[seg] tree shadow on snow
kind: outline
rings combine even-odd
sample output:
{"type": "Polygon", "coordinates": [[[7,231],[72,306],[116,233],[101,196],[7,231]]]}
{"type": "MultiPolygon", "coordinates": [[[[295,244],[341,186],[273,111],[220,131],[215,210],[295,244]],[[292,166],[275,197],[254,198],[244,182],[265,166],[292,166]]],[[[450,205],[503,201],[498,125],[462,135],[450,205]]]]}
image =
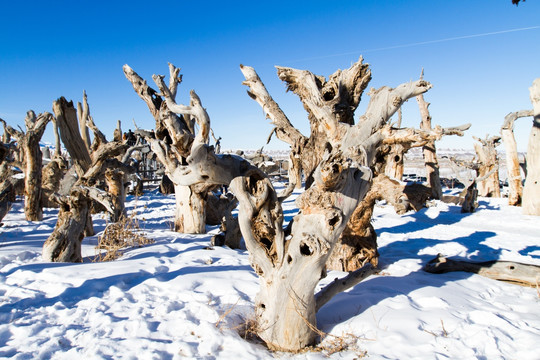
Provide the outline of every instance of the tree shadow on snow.
{"type": "MultiPolygon", "coordinates": [[[[152,272],[141,270],[130,273],[123,273],[115,275],[85,280],[80,286],[75,286],[67,288],[59,295],[51,297],[47,297],[44,293],[40,293],[31,298],[26,298],[10,303],[0,305],[0,319],[10,322],[24,316],[28,310],[48,307],[60,303],[67,308],[73,308],[81,301],[89,299],[93,297],[102,298],[113,287],[117,287],[126,292],[134,287],[152,279],[162,282],[172,281],[180,277],[188,275],[197,274],[230,271],[245,271],[252,268],[246,265],[230,266],[220,266],[210,265],[208,266],[188,266],[174,271],[152,272]]],[[[58,264],[58,266],[66,266],[74,264],[58,264]]]]}
{"type": "Polygon", "coordinates": [[[391,265],[401,260],[418,260],[420,268],[404,276],[381,275],[373,277],[360,283],[347,292],[338,294],[318,312],[317,318],[320,326],[326,331],[330,329],[335,325],[348,320],[360,314],[384,300],[402,295],[407,297],[414,291],[426,287],[440,288],[449,283],[469,278],[475,274],[464,272],[453,272],[442,274],[432,274],[422,270],[423,266],[435,257],[434,253],[425,250],[438,245],[452,243],[452,246],[464,247],[471,255],[468,260],[479,261],[498,259],[501,253],[501,249],[494,249],[481,243],[497,234],[489,231],[476,231],[470,235],[448,240],[417,238],[410,238],[403,241],[395,241],[386,246],[379,248],[380,255],[379,266],[383,271],[391,265]]]}

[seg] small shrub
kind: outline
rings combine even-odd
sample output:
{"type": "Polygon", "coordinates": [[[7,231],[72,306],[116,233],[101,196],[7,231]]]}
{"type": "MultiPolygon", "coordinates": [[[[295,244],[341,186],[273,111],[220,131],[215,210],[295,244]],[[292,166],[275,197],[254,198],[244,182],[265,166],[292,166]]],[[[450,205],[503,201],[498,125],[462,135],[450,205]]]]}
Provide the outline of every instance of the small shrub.
{"type": "Polygon", "coordinates": [[[154,243],[154,240],[149,238],[142,232],[141,232],[138,220],[135,217],[136,213],[134,210],[129,217],[122,216],[118,222],[108,224],[105,229],[102,235],[98,236],[98,244],[96,247],[96,254],[95,261],[99,262],[110,261],[114,260],[120,257],[124,251],[130,248],[139,247],[154,243]],[[104,252],[100,250],[106,250],[104,252]]]}

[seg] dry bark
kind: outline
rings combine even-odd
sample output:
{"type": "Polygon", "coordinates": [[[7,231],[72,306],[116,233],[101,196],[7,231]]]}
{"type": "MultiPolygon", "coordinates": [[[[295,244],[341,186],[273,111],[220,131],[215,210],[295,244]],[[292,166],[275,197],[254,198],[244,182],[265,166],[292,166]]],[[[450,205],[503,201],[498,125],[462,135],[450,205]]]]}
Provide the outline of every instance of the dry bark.
{"type": "Polygon", "coordinates": [[[369,262],[372,266],[377,267],[379,254],[377,248],[377,236],[374,228],[371,222],[375,203],[381,196],[371,188],[364,198],[356,208],[340,238],[326,263],[327,270],[333,270],[351,272],[359,269],[369,262]]]}
{"type": "Polygon", "coordinates": [[[111,196],[112,204],[114,209],[111,215],[111,222],[118,222],[124,214],[125,204],[124,206],[125,197],[124,176],[125,176],[124,172],[119,169],[115,168],[107,168],[105,171],[105,180],[108,190],[108,191],[111,196]]]}
{"type": "Polygon", "coordinates": [[[51,113],[43,113],[36,117],[34,111],[28,111],[25,119],[26,133],[14,129],[10,127],[7,128],[11,135],[17,139],[20,148],[24,155],[22,161],[24,167],[25,179],[25,204],[24,211],[27,220],[32,221],[41,221],[43,217],[42,202],[42,154],[39,143],[47,125],[52,119],[51,113]]]}
{"type": "Polygon", "coordinates": [[[478,262],[462,261],[449,259],[439,254],[436,258],[430,261],[425,265],[424,270],[428,272],[437,274],[457,271],[472,272],[492,279],[510,282],[523,286],[538,287],[540,279],[540,266],[519,263],[508,261],[492,261],[478,262]]]}
{"type": "Polygon", "coordinates": [[[474,139],[479,141],[474,143],[474,148],[477,156],[479,167],[478,172],[478,176],[482,177],[491,172],[493,173],[484,180],[478,183],[478,195],[486,197],[500,197],[499,176],[498,171],[492,171],[499,168],[499,163],[497,153],[495,147],[499,145],[501,138],[500,136],[486,137],[484,140],[473,136],[474,139]]]}
{"type": "Polygon", "coordinates": [[[90,151],[91,145],[89,132],[88,125],[90,115],[90,111],[89,106],[87,100],[87,95],[85,91],[83,91],[83,103],[78,102],[77,104],[80,132],[82,139],[88,151],[90,151]]]}
{"type": "Polygon", "coordinates": [[[501,128],[501,134],[502,140],[505,146],[507,172],[509,187],[509,192],[508,199],[509,205],[516,206],[521,205],[523,188],[522,183],[522,179],[520,167],[520,163],[518,157],[516,140],[513,132],[515,120],[524,117],[533,116],[533,110],[524,110],[511,113],[505,116],[505,120],[501,128]]]}
{"type": "MultiPolygon", "coordinates": [[[[441,199],[442,195],[442,188],[439,173],[439,168],[436,151],[435,141],[430,141],[423,146],[424,161],[426,168],[427,185],[432,189],[432,199],[441,199]]],[[[423,95],[418,95],[416,98],[419,106],[421,118],[420,129],[425,130],[431,130],[432,126],[431,122],[432,118],[429,112],[429,103],[425,101],[423,95]]],[[[421,77],[423,79],[423,69],[421,77]]]]}
{"type": "Polygon", "coordinates": [[[522,205],[524,214],[529,215],[540,215],[540,78],[533,81],[533,85],[529,88],[530,94],[530,98],[533,105],[533,126],[529,138],[526,160],[527,162],[527,175],[524,188],[523,189],[523,200],[522,205]]]}
{"type": "Polygon", "coordinates": [[[49,197],[53,194],[59,192],[62,178],[66,175],[67,163],[62,157],[55,157],[42,169],[42,189],[43,193],[42,200],[42,207],[57,207],[60,206],[49,197]]]}
{"type": "Polygon", "coordinates": [[[219,224],[221,233],[214,236],[211,241],[212,245],[220,246],[224,245],[234,249],[236,248],[240,248],[241,239],[242,237],[238,221],[238,218],[232,215],[232,211],[237,207],[238,203],[237,199],[229,192],[225,195],[209,197],[215,200],[208,201],[207,205],[207,220],[213,217],[216,224],[219,224]],[[212,211],[214,213],[210,216],[208,211],[212,211]]]}
{"type": "Polygon", "coordinates": [[[11,164],[7,159],[9,151],[9,147],[1,143],[0,144],[1,153],[0,160],[0,226],[2,225],[1,220],[7,215],[16,199],[17,187],[20,187],[23,182],[23,179],[14,176],[11,164]]]}
{"type": "MultiPolygon", "coordinates": [[[[44,244],[42,253],[42,257],[44,261],[65,262],[82,262],[81,245],[84,235],[83,233],[86,226],[89,210],[89,199],[80,192],[75,189],[70,194],[69,202],[63,202],[58,213],[58,219],[54,230],[44,244]]],[[[57,202],[62,202],[59,198],[57,202]]]]}

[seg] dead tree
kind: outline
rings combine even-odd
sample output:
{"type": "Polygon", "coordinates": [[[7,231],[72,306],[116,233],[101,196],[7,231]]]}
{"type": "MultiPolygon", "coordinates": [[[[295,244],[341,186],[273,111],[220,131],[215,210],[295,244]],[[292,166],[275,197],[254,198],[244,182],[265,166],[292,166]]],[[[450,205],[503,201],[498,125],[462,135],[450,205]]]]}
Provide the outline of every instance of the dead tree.
{"type": "Polygon", "coordinates": [[[523,192],[523,200],[522,205],[524,214],[529,215],[540,215],[540,78],[537,78],[529,89],[530,93],[530,98],[533,105],[533,127],[532,127],[529,139],[526,158],[527,164],[527,175],[523,192]]]}
{"type": "Polygon", "coordinates": [[[513,206],[517,206],[521,205],[523,189],[521,172],[519,158],[518,160],[517,146],[514,134],[514,124],[516,120],[522,117],[526,117],[533,116],[533,110],[523,110],[511,113],[505,116],[505,120],[500,131],[503,142],[505,146],[506,158],[507,175],[509,187],[508,203],[513,206]]]}
{"type": "MultiPolygon", "coordinates": [[[[439,173],[439,168],[436,151],[435,141],[428,141],[423,147],[424,163],[425,161],[427,183],[432,191],[432,199],[441,199],[442,195],[442,188],[439,173]]],[[[429,103],[425,101],[422,94],[416,97],[419,107],[421,118],[420,129],[425,130],[431,130],[432,126],[431,122],[432,118],[429,112],[429,103]]],[[[423,69],[420,77],[423,78],[423,69]]]]}
{"type": "MultiPolygon", "coordinates": [[[[15,175],[12,169],[11,156],[12,158],[11,152],[15,145],[11,143],[4,144],[3,142],[0,142],[0,226],[2,225],[1,220],[7,215],[16,199],[17,189],[23,182],[22,178],[14,176],[15,175]]],[[[3,139],[9,141],[9,136],[10,135],[5,132],[3,139]]],[[[4,120],[0,119],[4,126],[5,131],[7,126],[4,120]]]]}
{"type": "Polygon", "coordinates": [[[412,129],[393,129],[386,124],[403,102],[428,90],[432,86],[423,80],[401,85],[394,89],[385,87],[370,92],[371,100],[365,113],[355,125],[353,116],[361,96],[371,76],[368,66],[360,60],[348,69],[334,73],[328,80],[307,71],[278,67],[278,75],[303,102],[311,125],[311,137],[306,137],[293,127],[271,97],[253,69],[245,66],[241,67],[249,87],[249,95],[259,103],[276,128],[276,134],[291,145],[308,180],[307,189],[296,201],[300,211],[293,221],[290,237],[286,242],[280,225],[282,216],[278,200],[266,178],[249,177],[235,178],[230,186],[240,202],[240,224],[253,266],[261,278],[261,290],[256,299],[256,316],[260,337],[273,349],[294,351],[313,343],[316,338],[316,310],[337,293],[361,280],[368,272],[363,268],[325,289],[315,297],[314,290],[324,273],[325,264],[339,238],[344,231],[359,202],[366,194],[370,183],[371,171],[368,167],[375,160],[377,149],[383,142],[396,143],[409,136],[420,136],[412,129]]]}
{"type": "Polygon", "coordinates": [[[24,208],[26,219],[30,221],[41,221],[43,217],[42,202],[42,154],[39,143],[47,125],[51,120],[53,116],[49,113],[43,113],[36,116],[34,112],[29,110],[25,119],[26,132],[16,130],[8,126],[7,131],[17,140],[20,151],[23,155],[22,162],[25,175],[25,206],[24,208]]]}
{"type": "Polygon", "coordinates": [[[494,172],[498,171],[498,166],[492,169],[487,173],[482,176],[479,175],[481,166],[482,166],[476,159],[471,161],[458,160],[453,157],[449,157],[450,165],[459,181],[464,184],[464,189],[458,197],[457,199],[450,199],[449,197],[443,198],[443,201],[456,203],[462,206],[461,211],[463,213],[471,213],[475,211],[478,206],[477,201],[478,193],[477,184],[491,176],[494,172]],[[463,175],[462,169],[467,169],[466,175],[463,175]]]}
{"type": "MultiPolygon", "coordinates": [[[[311,146],[321,145],[313,155],[310,163],[305,159],[302,165],[310,178],[310,186],[298,199],[299,214],[294,218],[290,236],[286,239],[283,227],[283,213],[280,200],[267,176],[244,159],[230,155],[216,155],[208,142],[210,120],[193,90],[189,107],[176,104],[170,87],[165,86],[161,77],[154,76],[169,109],[175,113],[190,116],[199,126],[199,131],[188,146],[178,147],[182,132],[168,131],[170,139],[148,136],[148,140],[155,154],[164,164],[173,182],[181,186],[229,184],[239,203],[239,223],[254,269],[261,278],[261,289],[256,300],[256,319],[258,326],[258,334],[272,349],[296,351],[315,342],[317,336],[315,315],[317,310],[335,294],[355,284],[370,273],[366,269],[353,273],[347,278],[326,288],[316,298],[313,291],[324,273],[325,264],[335,243],[345,228],[358,203],[366,194],[370,186],[371,172],[367,165],[373,161],[376,149],[385,140],[397,142],[400,137],[413,135],[412,131],[395,131],[385,125],[394,112],[408,99],[428,90],[432,86],[423,80],[401,85],[394,89],[386,87],[372,91],[367,111],[358,124],[354,124],[353,115],[361,94],[366,85],[365,76],[370,76],[366,66],[360,61],[347,70],[336,72],[329,81],[310,72],[278,67],[278,74],[301,99],[308,113],[313,132],[311,146]],[[170,156],[178,152],[182,157],[170,156]]],[[[281,112],[252,68],[242,66],[250,95],[259,102],[269,117],[281,112]]],[[[169,129],[177,123],[169,123],[169,129]]]]}
{"type": "Polygon", "coordinates": [[[182,106],[174,110],[170,109],[167,103],[175,101],[178,86],[182,79],[179,73],[180,69],[169,63],[170,78],[168,87],[164,82],[162,77],[154,76],[154,80],[158,83],[161,94],[153,89],[132,69],[128,65],[124,65],[123,70],[126,77],[131,83],[135,91],[147,105],[156,122],[154,134],[145,133],[146,138],[152,146],[152,151],[156,154],[158,159],[165,166],[165,173],[174,184],[176,201],[175,220],[175,231],[186,233],[205,233],[205,198],[208,192],[207,188],[181,185],[176,179],[174,173],[179,165],[185,164],[191,153],[192,144],[203,139],[207,145],[209,129],[201,130],[199,134],[195,134],[195,120],[199,121],[199,118],[208,118],[206,111],[202,106],[197,95],[192,91],[190,106],[182,106]],[[169,101],[165,101],[165,96],[169,97],[169,101]]]}
{"type": "MultiPolygon", "coordinates": [[[[107,168],[117,168],[119,161],[113,158],[125,152],[128,145],[116,142],[102,143],[90,154],[81,136],[75,108],[72,102],[67,102],[63,97],[53,102],[53,107],[62,140],[74,163],[73,167],[76,177],[69,173],[65,176],[73,179],[71,184],[65,188],[69,191],[65,194],[56,193],[52,195],[60,205],[57,223],[53,232],[44,243],[42,256],[45,261],[60,262],[82,262],[81,245],[85,232],[93,231],[90,213],[90,206],[92,201],[96,201],[103,205],[109,213],[114,214],[115,209],[110,195],[94,186],[107,168]]],[[[99,136],[96,136],[94,143],[99,142],[99,136]]]]}
{"type": "Polygon", "coordinates": [[[488,173],[493,173],[488,177],[487,177],[482,181],[478,183],[478,192],[480,196],[489,197],[500,197],[500,184],[498,171],[493,171],[493,169],[498,169],[499,163],[497,153],[495,147],[499,145],[501,138],[500,136],[495,136],[489,137],[487,134],[485,139],[482,139],[472,136],[477,142],[474,143],[474,147],[477,157],[479,166],[478,173],[478,177],[483,177],[488,173]]]}
{"type": "Polygon", "coordinates": [[[443,128],[438,126],[434,129],[424,130],[401,129],[391,128],[395,132],[402,132],[398,140],[385,139],[377,149],[375,159],[370,166],[374,176],[372,187],[364,199],[359,205],[349,222],[346,229],[337,243],[332,254],[327,263],[328,269],[342,271],[355,271],[368,261],[373,264],[377,263],[378,254],[377,249],[376,234],[371,225],[371,217],[376,200],[384,199],[394,207],[396,213],[403,214],[410,210],[417,211],[424,207],[427,200],[432,199],[432,189],[421,184],[403,185],[383,174],[389,169],[389,163],[394,164],[395,148],[406,149],[422,146],[445,135],[456,135],[463,136],[465,130],[469,129],[470,123],[459,127],[443,128]]]}

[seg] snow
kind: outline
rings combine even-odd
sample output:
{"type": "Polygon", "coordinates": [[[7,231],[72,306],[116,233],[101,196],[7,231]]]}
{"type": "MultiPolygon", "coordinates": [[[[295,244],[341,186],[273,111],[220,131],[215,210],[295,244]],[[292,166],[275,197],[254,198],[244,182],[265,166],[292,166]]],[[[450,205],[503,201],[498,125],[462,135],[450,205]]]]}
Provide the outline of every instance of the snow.
{"type": "MultiPolygon", "coordinates": [[[[480,206],[474,214],[461,214],[458,206],[435,202],[435,206],[400,216],[395,214],[390,206],[376,206],[373,224],[377,231],[382,271],[334,298],[319,311],[318,326],[323,332],[352,339],[356,345],[348,350],[331,354],[310,351],[298,354],[272,353],[261,344],[244,340],[236,331],[252,317],[254,299],[258,289],[258,278],[250,266],[247,251],[208,246],[211,235],[185,235],[171,231],[175,198],[152,192],[138,198],[128,197],[128,211],[136,211],[146,234],[155,240],[154,244],[128,250],[116,261],[103,263],[93,262],[98,236],[86,238],[83,243],[84,264],[43,263],[40,256],[42,244],[54,228],[57,210],[46,209],[43,222],[35,223],[24,220],[22,202],[16,202],[0,228],[0,357],[18,359],[323,359],[355,359],[365,353],[371,359],[538,359],[540,338],[540,296],[537,290],[488,279],[475,274],[460,272],[436,275],[423,272],[421,267],[438,254],[479,261],[497,259],[540,265],[540,222],[538,217],[523,216],[519,208],[506,206],[506,199],[480,199],[480,206]]],[[[96,233],[103,231],[107,221],[100,215],[94,215],[96,233]]],[[[294,201],[290,199],[283,205],[288,220],[293,216],[294,201]]],[[[320,287],[345,273],[331,272],[321,283],[320,287]]],[[[324,341],[329,343],[335,338],[329,335],[324,341]]]]}

